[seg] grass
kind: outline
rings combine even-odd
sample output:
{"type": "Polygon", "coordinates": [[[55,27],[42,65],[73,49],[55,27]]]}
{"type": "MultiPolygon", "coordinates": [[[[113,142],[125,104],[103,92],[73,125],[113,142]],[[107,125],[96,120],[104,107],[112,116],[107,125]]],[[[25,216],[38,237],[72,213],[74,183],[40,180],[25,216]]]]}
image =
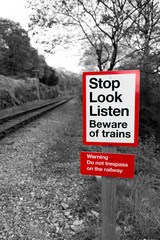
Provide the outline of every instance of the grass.
{"type": "Polygon", "coordinates": [[[116,217],[117,223],[121,229],[120,240],[131,239],[139,240],[141,239],[158,240],[160,235],[160,190],[159,186],[160,182],[160,167],[159,156],[160,156],[158,143],[157,145],[153,136],[142,143],[141,140],[138,148],[132,148],[128,150],[133,154],[135,154],[136,163],[135,166],[135,175],[134,179],[130,180],[121,180],[117,186],[117,212],[116,217]]]}
{"type": "MultiPolygon", "coordinates": [[[[160,157],[159,146],[156,142],[155,137],[152,136],[144,141],[140,140],[138,148],[119,148],[117,152],[124,153],[135,154],[135,175],[134,179],[118,179],[116,189],[116,240],[156,240],[160,239],[160,167],[160,157]]],[[[88,176],[84,176],[86,184],[84,186],[83,191],[79,193],[80,198],[78,203],[72,208],[79,213],[79,216],[86,216],[86,228],[76,236],[73,240],[100,240],[101,238],[101,179],[99,178],[88,176]],[[96,216],[92,214],[92,210],[94,210],[100,214],[96,216]]],[[[93,146],[87,146],[82,145],[81,151],[95,151],[93,146]]]]}
{"type": "Polygon", "coordinates": [[[160,197],[156,190],[153,187],[149,178],[141,173],[134,177],[134,181],[130,182],[130,194],[125,194],[117,197],[117,223],[121,228],[121,239],[158,239],[160,235],[160,207],[159,203],[160,201],[160,197]]]}
{"type": "MultiPolygon", "coordinates": [[[[160,239],[160,176],[159,147],[156,143],[154,137],[152,137],[144,142],[140,142],[139,147],[135,148],[127,149],[127,151],[135,155],[136,160],[135,175],[134,179],[118,179],[117,183],[116,204],[116,240],[156,240],[160,239]]],[[[87,219],[88,223],[88,231],[83,232],[84,235],[78,239],[89,240],[89,239],[100,240],[101,238],[101,180],[94,177],[86,176],[87,188],[83,193],[80,201],[81,205],[85,206],[82,213],[87,215],[87,211],[92,209],[99,213],[99,216],[95,216],[87,219]]]]}

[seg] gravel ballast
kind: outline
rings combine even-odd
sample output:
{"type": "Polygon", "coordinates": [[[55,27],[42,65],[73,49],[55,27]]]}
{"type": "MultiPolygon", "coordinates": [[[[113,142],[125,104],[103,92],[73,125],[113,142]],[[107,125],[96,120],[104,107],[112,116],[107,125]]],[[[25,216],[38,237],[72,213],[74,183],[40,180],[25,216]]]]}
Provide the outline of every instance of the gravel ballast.
{"type": "Polygon", "coordinates": [[[98,216],[98,212],[90,208],[85,206],[83,195],[87,189],[86,178],[80,175],[80,151],[89,150],[89,148],[82,145],[82,105],[79,99],[75,98],[62,106],[54,110],[50,113],[28,125],[0,141],[0,164],[1,168],[0,177],[1,182],[0,187],[1,194],[0,203],[1,214],[0,215],[0,239],[15,240],[21,239],[28,240],[48,240],[53,239],[57,240],[78,239],[84,239],[87,234],[91,236],[92,234],[88,233],[87,218],[93,219],[98,216]],[[84,237],[78,238],[79,236],[84,234],[84,237]]]}

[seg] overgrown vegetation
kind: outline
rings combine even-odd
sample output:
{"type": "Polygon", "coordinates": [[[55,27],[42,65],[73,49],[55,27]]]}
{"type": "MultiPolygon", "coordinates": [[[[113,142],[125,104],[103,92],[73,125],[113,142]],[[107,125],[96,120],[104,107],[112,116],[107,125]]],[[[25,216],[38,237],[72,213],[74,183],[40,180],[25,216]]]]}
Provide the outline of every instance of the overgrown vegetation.
{"type": "MultiPolygon", "coordinates": [[[[29,102],[38,100],[37,89],[37,85],[35,81],[32,82],[28,81],[28,82],[22,79],[16,79],[0,75],[0,109],[4,109],[29,102]]],[[[53,99],[59,95],[58,87],[50,87],[41,83],[39,84],[40,98],[42,100],[49,99],[53,99]]]]}
{"type": "Polygon", "coordinates": [[[117,187],[117,223],[121,228],[121,233],[122,239],[153,239],[157,240],[160,235],[160,174],[159,176],[160,168],[160,164],[159,160],[160,154],[160,146],[156,144],[155,137],[152,136],[144,141],[140,141],[138,148],[129,148],[128,152],[135,154],[136,163],[135,170],[135,178],[132,180],[121,180],[117,187]]]}
{"type": "Polygon", "coordinates": [[[83,65],[85,71],[91,71],[100,70],[98,71],[112,70],[139,69],[141,74],[141,87],[140,116],[140,136],[144,139],[154,134],[159,142],[160,128],[160,117],[159,113],[160,103],[160,84],[159,80],[160,68],[159,70],[160,62],[159,58],[160,48],[160,5],[158,0],[122,0],[118,1],[110,0],[100,0],[96,1],[90,0],[79,0],[59,1],[49,0],[46,2],[39,0],[28,0],[28,6],[31,10],[30,21],[30,29],[34,36],[37,37],[42,45],[47,32],[49,37],[51,32],[55,33],[52,39],[46,38],[44,49],[53,52],[57,45],[62,45],[66,48],[78,41],[82,49],[81,56],[81,65],[83,65]],[[48,8],[50,11],[48,15],[48,8]],[[47,41],[47,49],[46,46],[47,41]]]}
{"type": "Polygon", "coordinates": [[[19,23],[14,22],[7,19],[0,18],[0,75],[2,75],[0,83],[1,90],[0,92],[1,104],[0,108],[3,109],[8,107],[37,99],[36,79],[39,79],[40,83],[40,95],[41,99],[53,98],[60,94],[63,91],[70,90],[72,93],[76,91],[76,88],[78,84],[79,76],[73,73],[64,70],[54,69],[47,64],[45,60],[44,56],[38,54],[37,50],[31,46],[29,37],[27,31],[24,30],[19,23]],[[14,85],[15,83],[14,79],[20,79],[15,82],[20,86],[16,87],[15,92],[8,91],[10,84],[14,85]],[[9,79],[10,83],[4,90],[3,86],[8,83],[5,77],[13,77],[13,84],[11,78],[9,79]],[[3,79],[4,83],[1,83],[3,79]],[[48,86],[52,88],[46,87],[48,86]]]}
{"type": "Polygon", "coordinates": [[[29,101],[33,101],[38,99],[37,92],[37,78],[39,81],[40,100],[50,99],[54,98],[62,94],[75,93],[77,90],[80,76],[76,74],[64,70],[56,69],[51,68],[53,67],[48,66],[43,56],[38,54],[38,51],[32,47],[30,43],[30,39],[27,32],[21,27],[19,23],[14,22],[7,19],[0,18],[0,109],[3,109],[28,102],[29,101]]]}
{"type": "MultiPolygon", "coordinates": [[[[154,136],[142,142],[141,140],[138,148],[132,148],[120,149],[118,150],[126,153],[135,154],[136,163],[135,170],[135,175],[134,179],[117,179],[116,196],[116,240],[130,240],[151,239],[158,240],[160,235],[160,174],[159,176],[160,168],[159,156],[160,157],[159,145],[157,145],[154,136]]],[[[79,239],[88,240],[99,240],[101,237],[101,179],[92,176],[86,176],[86,190],[78,194],[82,197],[74,208],[74,210],[81,216],[86,217],[86,222],[88,222],[88,231],[86,230],[79,234],[79,239]],[[88,211],[93,210],[94,215],[88,215],[88,211]]]]}
{"type": "Polygon", "coordinates": [[[45,58],[41,55],[39,55],[37,50],[31,46],[29,37],[27,31],[22,28],[20,24],[10,20],[6,19],[0,18],[0,74],[7,76],[18,76],[22,78],[33,77],[35,76],[35,69],[37,73],[37,77],[41,80],[42,83],[52,86],[58,84],[58,79],[56,75],[55,70],[47,65],[45,58]]]}
{"type": "Polygon", "coordinates": [[[79,75],[73,74],[69,72],[65,72],[61,70],[56,71],[58,72],[57,76],[60,80],[57,84],[53,86],[49,86],[40,82],[37,86],[37,82],[35,78],[25,79],[27,80],[21,79],[17,79],[0,75],[0,109],[5,109],[16,105],[20,105],[29,102],[38,100],[38,96],[37,87],[39,88],[40,98],[40,100],[43,100],[52,99],[56,97],[66,95],[77,94],[79,87],[79,75]]]}

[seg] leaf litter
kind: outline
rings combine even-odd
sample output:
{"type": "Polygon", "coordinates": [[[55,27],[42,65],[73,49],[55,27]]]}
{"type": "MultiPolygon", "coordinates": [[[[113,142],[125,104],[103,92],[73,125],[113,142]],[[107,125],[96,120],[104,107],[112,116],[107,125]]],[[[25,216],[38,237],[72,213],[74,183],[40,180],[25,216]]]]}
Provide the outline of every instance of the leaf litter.
{"type": "Polygon", "coordinates": [[[87,194],[88,186],[87,177],[80,176],[80,152],[84,147],[82,143],[82,108],[81,103],[78,98],[71,101],[52,112],[14,133],[3,140],[0,146],[0,159],[1,171],[0,176],[1,180],[0,193],[0,222],[0,239],[16,240],[20,239],[29,240],[51,240],[49,239],[61,240],[96,239],[94,234],[92,222],[99,217],[99,210],[96,197],[95,202],[90,205],[88,201],[89,197],[87,194]],[[12,140],[12,144],[6,144],[12,140]]]}

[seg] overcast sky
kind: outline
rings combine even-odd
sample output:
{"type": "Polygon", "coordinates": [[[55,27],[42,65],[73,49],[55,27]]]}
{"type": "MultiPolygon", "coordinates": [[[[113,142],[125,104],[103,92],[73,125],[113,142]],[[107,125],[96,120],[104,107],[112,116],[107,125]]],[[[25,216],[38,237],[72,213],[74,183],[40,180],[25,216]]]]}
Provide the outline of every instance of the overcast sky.
{"type": "MultiPolygon", "coordinates": [[[[7,18],[16,22],[19,22],[23,28],[27,30],[28,29],[29,11],[25,6],[27,2],[27,0],[0,0],[0,17],[5,18],[7,18]]],[[[62,50],[58,52],[57,52],[54,54],[49,56],[45,55],[46,60],[49,65],[57,68],[58,67],[62,67],[74,72],[78,72],[82,69],[78,66],[78,59],[76,58],[72,55],[70,50],[62,50]]],[[[31,44],[36,48],[38,48],[38,46],[31,44]]],[[[39,47],[39,52],[42,53],[40,48],[39,47]]],[[[73,49],[72,52],[73,54],[73,49]]]]}
{"type": "Polygon", "coordinates": [[[28,12],[26,8],[25,9],[26,0],[0,0],[0,17],[5,18],[7,18],[14,21],[19,22],[20,22],[21,26],[27,30],[27,23],[29,18],[28,17],[28,12]]]}

